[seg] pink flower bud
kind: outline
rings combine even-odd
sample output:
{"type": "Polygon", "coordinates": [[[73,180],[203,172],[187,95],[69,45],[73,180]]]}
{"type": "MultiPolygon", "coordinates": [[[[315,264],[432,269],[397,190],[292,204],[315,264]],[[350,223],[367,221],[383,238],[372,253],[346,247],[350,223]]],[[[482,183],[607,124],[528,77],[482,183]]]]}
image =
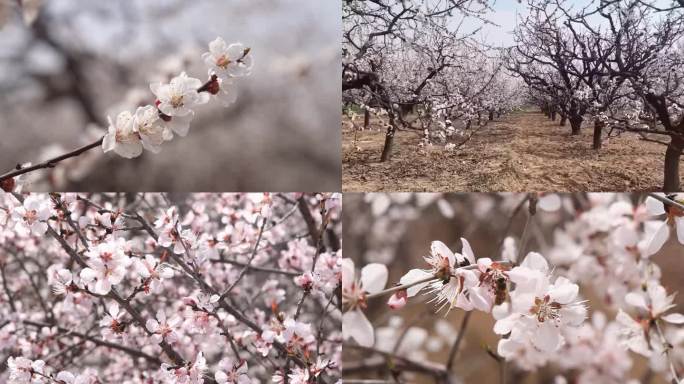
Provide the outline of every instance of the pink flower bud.
{"type": "Polygon", "coordinates": [[[400,290],[398,291],[392,295],[388,301],[388,305],[391,309],[395,309],[394,310],[403,308],[406,305],[407,301],[407,294],[406,290],[400,290]]]}

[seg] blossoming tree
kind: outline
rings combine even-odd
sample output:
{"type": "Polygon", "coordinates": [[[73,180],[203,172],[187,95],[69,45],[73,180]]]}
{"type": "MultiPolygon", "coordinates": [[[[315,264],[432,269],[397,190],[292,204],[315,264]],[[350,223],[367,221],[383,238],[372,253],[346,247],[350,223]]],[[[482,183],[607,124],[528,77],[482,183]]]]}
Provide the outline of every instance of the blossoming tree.
{"type": "Polygon", "coordinates": [[[3,194],[0,201],[0,382],[90,384],[101,383],[335,383],[340,374],[341,332],[338,294],[340,279],[340,198],[333,194],[202,194],[180,195],[152,194],[3,194]]]}
{"type": "Polygon", "coordinates": [[[469,30],[462,26],[465,19],[486,18],[491,1],[458,0],[440,1],[430,0],[410,2],[390,0],[367,2],[343,2],[343,64],[342,79],[343,99],[348,113],[353,116],[358,108],[364,111],[366,126],[371,112],[387,117],[387,130],[380,162],[391,159],[394,137],[399,129],[416,132],[424,136],[423,144],[444,144],[450,149],[463,145],[470,137],[468,130],[479,126],[517,105],[516,83],[503,69],[499,52],[473,39],[480,27],[469,30]]]}
{"type": "Polygon", "coordinates": [[[659,376],[670,382],[681,383],[684,366],[684,316],[671,288],[681,288],[680,271],[661,269],[661,264],[679,268],[684,240],[684,207],[681,195],[576,194],[572,195],[536,194],[467,194],[436,198],[422,194],[388,197],[383,194],[368,194],[363,198],[346,201],[345,222],[356,260],[342,259],[342,296],[345,375],[352,379],[393,379],[398,381],[451,383],[477,376],[478,380],[522,381],[531,374],[548,383],[614,383],[639,382],[634,370],[637,358],[643,359],[645,377],[659,376]],[[427,238],[455,239],[465,232],[474,243],[461,236],[455,248],[438,239],[424,245],[424,252],[418,246],[427,238]],[[487,359],[499,367],[498,375],[486,369],[487,359]],[[412,253],[416,250],[425,256],[423,262],[412,253]],[[377,254],[378,245],[391,250],[377,254]],[[372,209],[375,204],[382,204],[383,211],[372,209]]]}
{"type": "Polygon", "coordinates": [[[561,126],[569,119],[573,134],[579,134],[582,123],[588,117],[594,122],[593,149],[600,149],[602,141],[609,137],[631,132],[638,134],[641,139],[666,145],[663,172],[663,190],[671,192],[680,191],[679,160],[684,143],[681,136],[684,119],[681,112],[682,96],[683,61],[681,46],[684,36],[684,7],[679,3],[636,1],[614,0],[593,1],[583,4],[560,0],[527,0],[527,6],[531,13],[516,26],[516,45],[508,50],[508,68],[524,80],[530,92],[550,118],[555,119],[556,112],[561,113],[561,126]]]}

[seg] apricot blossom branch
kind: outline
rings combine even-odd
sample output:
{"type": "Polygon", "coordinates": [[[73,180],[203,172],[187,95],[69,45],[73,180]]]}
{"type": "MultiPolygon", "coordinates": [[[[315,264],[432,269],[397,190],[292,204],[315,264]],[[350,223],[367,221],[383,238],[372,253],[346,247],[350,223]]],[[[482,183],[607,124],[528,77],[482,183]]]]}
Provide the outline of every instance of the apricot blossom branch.
{"type": "Polygon", "coordinates": [[[139,106],[135,111],[122,111],[114,118],[108,116],[108,132],[98,140],[74,150],[33,165],[18,165],[15,170],[7,172],[0,176],[0,185],[4,191],[13,191],[16,187],[16,177],[41,169],[53,168],[63,161],[78,156],[100,146],[105,153],[112,151],[125,158],[134,158],[140,156],[145,148],[153,153],[159,153],[164,142],[172,140],[175,135],[183,137],[188,134],[191,121],[195,113],[194,108],[207,103],[212,99],[217,100],[226,107],[235,102],[236,94],[234,87],[234,79],[249,75],[253,64],[250,49],[237,42],[229,45],[220,37],[209,43],[209,51],[203,54],[202,58],[209,68],[208,72],[209,78],[204,84],[198,79],[190,77],[184,72],[170,80],[169,84],[157,83],[150,84],[150,89],[155,97],[154,105],[139,106]]]}

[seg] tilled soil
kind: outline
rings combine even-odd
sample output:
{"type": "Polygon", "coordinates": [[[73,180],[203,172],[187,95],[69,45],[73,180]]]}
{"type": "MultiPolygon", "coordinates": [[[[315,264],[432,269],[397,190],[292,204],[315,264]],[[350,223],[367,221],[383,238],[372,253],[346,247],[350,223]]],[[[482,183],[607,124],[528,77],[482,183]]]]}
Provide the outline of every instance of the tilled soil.
{"type": "Polygon", "coordinates": [[[466,144],[452,152],[444,150],[442,145],[424,149],[419,148],[420,136],[414,132],[399,132],[396,137],[391,161],[380,163],[379,159],[385,137],[382,120],[371,120],[371,130],[357,132],[357,139],[354,145],[354,133],[345,122],[343,133],[343,191],[431,191],[435,192],[462,191],[509,191],[513,192],[536,191],[634,191],[657,190],[662,186],[662,174],[665,145],[642,140],[635,134],[627,133],[603,141],[603,149],[592,150],[592,127],[590,122],[584,124],[580,135],[571,136],[569,125],[561,127],[538,112],[522,111],[502,117],[479,129],[466,144]]]}

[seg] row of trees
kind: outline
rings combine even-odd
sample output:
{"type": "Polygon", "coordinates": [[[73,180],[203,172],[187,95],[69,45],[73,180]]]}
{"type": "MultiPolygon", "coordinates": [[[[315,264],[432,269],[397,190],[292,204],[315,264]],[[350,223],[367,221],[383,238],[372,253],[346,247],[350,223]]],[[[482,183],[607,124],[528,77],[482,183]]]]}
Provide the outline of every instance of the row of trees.
{"type": "Polygon", "coordinates": [[[506,52],[506,67],[524,81],[528,88],[530,97],[552,119],[560,114],[562,126],[568,120],[573,134],[579,134],[583,121],[594,121],[593,148],[600,150],[603,136],[627,131],[639,133],[644,140],[654,141],[667,146],[664,162],[664,190],[671,191],[680,190],[679,163],[684,143],[684,116],[681,111],[684,104],[684,57],[682,36],[684,36],[684,1],[678,0],[669,6],[655,5],[664,3],[641,0],[596,0],[581,9],[564,0],[528,0],[529,14],[515,29],[516,44],[506,52]]]}
{"type": "Polygon", "coordinates": [[[465,30],[462,21],[466,18],[484,18],[491,5],[486,1],[458,0],[438,1],[375,0],[371,1],[346,1],[343,6],[343,95],[344,103],[382,109],[387,113],[388,123],[385,142],[380,161],[390,160],[394,136],[399,128],[429,134],[431,130],[443,130],[458,121],[462,129],[470,129],[473,124],[482,124],[516,105],[517,88],[514,79],[506,73],[502,53],[476,41],[474,37],[479,29],[465,30]]]}
{"type": "Polygon", "coordinates": [[[371,108],[387,114],[387,131],[381,161],[390,159],[395,133],[400,129],[424,132],[427,139],[435,136],[444,137],[445,130],[466,130],[499,114],[531,102],[539,106],[552,120],[559,116],[561,125],[569,124],[573,135],[579,134],[583,123],[593,122],[593,148],[599,150],[606,137],[633,131],[643,139],[666,145],[663,188],[667,191],[680,190],[679,163],[684,143],[684,1],[620,0],[595,0],[581,6],[567,0],[526,0],[529,12],[519,23],[514,31],[515,45],[506,49],[495,49],[475,39],[478,28],[465,29],[464,19],[481,19],[485,23],[493,3],[486,1],[456,0],[385,0],[357,1],[347,0],[343,6],[343,102],[366,109],[366,126],[371,108]]]}

